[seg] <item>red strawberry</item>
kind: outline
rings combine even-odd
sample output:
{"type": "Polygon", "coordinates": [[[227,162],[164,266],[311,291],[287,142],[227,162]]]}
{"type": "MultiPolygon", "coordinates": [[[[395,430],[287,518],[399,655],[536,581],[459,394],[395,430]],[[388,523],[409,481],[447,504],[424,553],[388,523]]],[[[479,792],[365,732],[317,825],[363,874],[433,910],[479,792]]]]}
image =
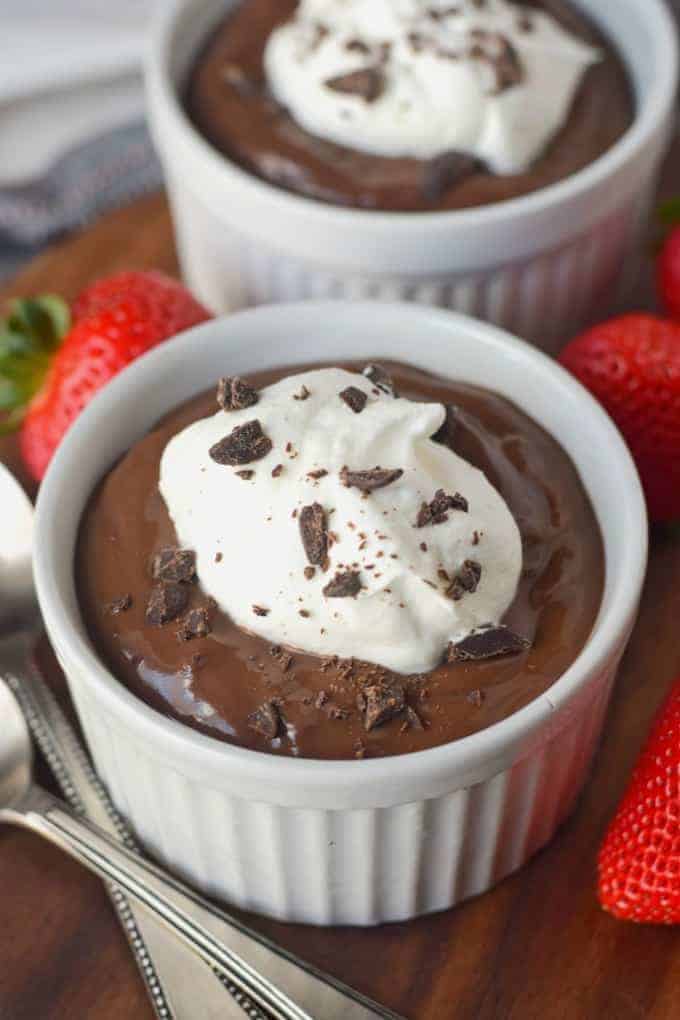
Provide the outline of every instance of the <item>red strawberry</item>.
{"type": "Polygon", "coordinates": [[[618,918],[644,923],[680,924],[680,677],[662,708],[635,768],[628,788],[606,835],[599,854],[598,894],[602,907],[618,918]]]}
{"type": "Polygon", "coordinates": [[[584,333],[569,344],[561,354],[560,360],[600,401],[618,426],[627,442],[637,465],[645,492],[651,519],[670,520],[680,517],[680,324],[645,314],[630,314],[611,320],[584,333]]]}
{"type": "Polygon", "coordinates": [[[8,321],[0,327],[0,413],[5,415],[0,422],[0,431],[7,431],[21,425],[20,446],[27,465],[35,478],[41,479],[56,447],[71,424],[93,395],[127,364],[165,339],[208,318],[208,313],[183,286],[158,273],[128,273],[103,281],[86,291],[75,305],[81,315],[71,327],[69,309],[60,299],[51,296],[14,303],[8,321]]]}
{"type": "Polygon", "coordinates": [[[659,254],[656,265],[657,289],[661,301],[670,315],[676,318],[680,318],[680,227],[675,227],[668,235],[659,254]]]}

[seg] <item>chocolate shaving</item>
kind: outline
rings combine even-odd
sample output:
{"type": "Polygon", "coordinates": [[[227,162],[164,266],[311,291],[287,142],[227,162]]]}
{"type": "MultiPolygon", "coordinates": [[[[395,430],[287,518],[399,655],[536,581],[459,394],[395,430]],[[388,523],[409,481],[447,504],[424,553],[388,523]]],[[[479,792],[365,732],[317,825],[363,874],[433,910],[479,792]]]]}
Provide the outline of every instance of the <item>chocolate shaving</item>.
{"type": "Polygon", "coordinates": [[[272,469],[271,476],[275,478],[280,476],[283,470],[283,464],[278,464],[272,469]]]}
{"type": "Polygon", "coordinates": [[[406,707],[404,685],[398,680],[382,680],[376,683],[372,683],[365,686],[357,699],[357,705],[364,714],[364,728],[369,731],[389,721],[402,713],[406,707]]]}
{"type": "Polygon", "coordinates": [[[304,575],[307,580],[311,580],[315,575],[316,571],[314,566],[306,566],[304,569],[304,575]]]}
{"type": "Polygon", "coordinates": [[[222,562],[223,558],[223,553],[218,551],[215,555],[214,560],[215,563],[219,563],[222,562]]]}
{"type": "Polygon", "coordinates": [[[181,626],[177,633],[178,638],[182,641],[188,641],[194,638],[202,638],[206,637],[211,633],[210,614],[208,609],[204,607],[200,607],[189,611],[181,622],[181,626]]]}
{"type": "Polygon", "coordinates": [[[299,615],[303,618],[309,618],[311,614],[308,610],[304,609],[300,609],[299,611],[299,615]]]}
{"type": "Polygon", "coordinates": [[[342,597],[353,597],[357,595],[362,587],[360,579],[359,572],[351,570],[342,572],[338,572],[332,580],[327,583],[323,590],[323,594],[327,597],[331,598],[342,597]]]}
{"type": "Polygon", "coordinates": [[[110,602],[105,608],[107,613],[114,616],[118,615],[129,610],[133,604],[133,600],[131,594],[126,594],[121,597],[110,602]]]}
{"type": "Polygon", "coordinates": [[[480,29],[472,29],[469,34],[473,42],[468,55],[474,59],[486,62],[491,68],[495,77],[495,84],[491,94],[498,95],[522,82],[524,78],[524,66],[517,51],[508,38],[499,32],[491,32],[480,29]]]}
{"type": "Polygon", "coordinates": [[[387,394],[396,397],[397,395],[392,378],[385,368],[378,364],[369,363],[363,370],[362,374],[372,382],[378,389],[387,394]]]}
{"type": "Polygon", "coordinates": [[[195,566],[196,556],[193,550],[164,547],[153,557],[152,566],[152,575],[154,579],[161,582],[188,583],[195,580],[195,566]]]}
{"type": "Polygon", "coordinates": [[[526,638],[517,634],[504,625],[481,628],[473,632],[461,641],[455,644],[451,643],[448,648],[447,656],[448,662],[475,661],[520,653],[530,647],[530,641],[526,638]]]}
{"type": "Polygon", "coordinates": [[[354,413],[358,414],[362,412],[366,405],[368,399],[366,393],[354,386],[350,386],[340,392],[339,396],[354,413]]]}
{"type": "Polygon", "coordinates": [[[189,600],[189,590],[185,584],[171,582],[158,584],[153,588],[150,594],[145,614],[147,623],[153,626],[160,626],[175,619],[185,610],[189,600]]]}
{"type": "Polygon", "coordinates": [[[352,38],[345,43],[345,50],[348,52],[357,52],[367,56],[371,51],[371,47],[362,40],[358,38],[352,38]]]}
{"type": "Polygon", "coordinates": [[[383,488],[399,479],[404,473],[402,469],[383,469],[377,466],[373,469],[362,471],[352,471],[345,465],[340,472],[340,479],[345,487],[354,487],[364,492],[371,492],[377,489],[383,488]]]}
{"type": "Polygon", "coordinates": [[[307,399],[311,395],[311,391],[303,384],[299,393],[293,395],[293,399],[297,401],[303,401],[307,399]]]}
{"type": "Polygon", "coordinates": [[[255,475],[255,471],[251,469],[244,469],[234,472],[237,476],[244,480],[251,480],[255,475]]]}
{"type": "Polygon", "coordinates": [[[272,441],[264,434],[259,420],[253,420],[233,429],[231,433],[210,448],[209,455],[218,464],[235,466],[247,464],[265,457],[272,449],[272,441]]]}
{"type": "Polygon", "coordinates": [[[261,706],[248,716],[248,726],[256,732],[268,739],[272,740],[278,735],[281,724],[281,717],[278,707],[271,701],[266,701],[261,706]]]}
{"type": "Polygon", "coordinates": [[[329,472],[325,469],[318,469],[307,472],[307,477],[308,477],[314,480],[319,480],[324,477],[328,475],[329,472]]]}
{"type": "Polygon", "coordinates": [[[259,393],[238,376],[232,377],[223,377],[219,380],[217,390],[217,403],[225,411],[241,410],[254,405],[259,401],[259,393]]]}
{"type": "Polygon", "coordinates": [[[270,610],[269,609],[256,604],[252,604],[252,610],[255,615],[259,617],[265,617],[269,614],[270,610]]]}
{"type": "Polygon", "coordinates": [[[326,567],[328,548],[327,519],[324,508],[316,502],[302,508],[299,515],[299,527],[302,542],[309,564],[326,567]]]}
{"type": "Polygon", "coordinates": [[[453,579],[452,583],[446,591],[446,595],[454,601],[459,601],[466,594],[470,594],[476,591],[481,578],[482,570],[481,565],[477,562],[473,560],[465,560],[453,579]]]}
{"type": "Polygon", "coordinates": [[[372,103],[379,99],[383,92],[386,84],[383,71],[378,67],[368,67],[328,79],[324,83],[326,87],[335,92],[359,97],[368,103],[372,103]]]}
{"type": "Polygon", "coordinates": [[[420,181],[421,192],[426,202],[437,203],[447,191],[481,169],[482,163],[472,155],[454,150],[449,150],[426,161],[423,165],[420,181]]]}
{"type": "Polygon", "coordinates": [[[423,502],[416,518],[416,528],[422,528],[429,525],[436,525],[448,521],[448,510],[459,510],[463,512],[468,512],[469,506],[468,502],[461,494],[456,492],[453,496],[446,494],[443,489],[438,489],[430,503],[423,502]]]}

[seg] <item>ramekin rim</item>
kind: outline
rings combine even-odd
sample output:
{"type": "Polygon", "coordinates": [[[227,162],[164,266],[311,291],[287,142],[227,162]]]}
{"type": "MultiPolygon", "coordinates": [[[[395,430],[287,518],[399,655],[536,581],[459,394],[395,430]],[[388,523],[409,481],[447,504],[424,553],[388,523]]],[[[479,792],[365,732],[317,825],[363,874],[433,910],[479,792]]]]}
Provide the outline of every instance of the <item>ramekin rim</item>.
{"type": "Polygon", "coordinates": [[[612,174],[622,169],[642,151],[669,114],[676,94],[680,61],[680,44],[674,24],[664,0],[645,0],[649,16],[657,18],[655,38],[660,51],[659,65],[662,71],[655,80],[642,109],[638,109],[628,130],[604,153],[582,169],[558,182],[518,197],[467,209],[408,212],[349,208],[322,202],[276,187],[244,169],[213,147],[192,124],[185,112],[168,71],[168,56],[175,23],[185,8],[198,0],[175,0],[159,6],[147,54],[146,71],[147,85],[162,102],[187,147],[197,159],[209,162],[217,172],[261,200],[274,203],[293,214],[303,214],[331,227],[350,222],[354,228],[400,231],[411,231],[418,225],[428,229],[464,229],[470,226],[489,227],[512,218],[540,214],[550,208],[576,198],[601,185],[612,174]]]}
{"type": "MultiPolygon", "coordinates": [[[[318,314],[320,322],[343,306],[349,315],[379,315],[382,310],[426,321],[437,320],[471,333],[484,334],[489,343],[514,349],[514,355],[535,361],[553,385],[577,399],[595,422],[625,478],[626,499],[620,501],[627,514],[629,542],[623,548],[628,585],[615,592],[606,614],[600,614],[581,653],[548,691],[505,719],[467,737],[421,751],[361,761],[306,759],[270,754],[219,741],[158,712],[129,691],[102,662],[85,637],[78,634],[65,599],[56,582],[57,567],[52,566],[53,553],[42,542],[36,542],[34,564],[36,587],[44,619],[58,655],[97,685],[99,696],[133,727],[149,726],[171,748],[188,752],[206,768],[228,768],[262,781],[283,782],[294,789],[349,788],[360,775],[367,783],[394,782],[399,773],[410,783],[465,771],[507,753],[518,753],[528,737],[545,722],[546,715],[565,709],[590,679],[609,665],[626,638],[634,617],[645,573],[647,556],[647,516],[640,482],[629,451],[611,419],[580,383],[549,357],[506,331],[459,313],[399,302],[315,301],[255,307],[199,325],[143,356],[120,373],[86,408],[60,445],[40,490],[36,514],[36,535],[43,533],[42,520],[58,511],[62,466],[85,433],[90,433],[100,408],[115,406],[131,375],[143,371],[150,373],[169,345],[189,349],[198,337],[220,326],[254,316],[273,315],[280,322],[280,315],[318,314]]],[[[80,611],[76,606],[76,618],[82,623],[80,611]]]]}

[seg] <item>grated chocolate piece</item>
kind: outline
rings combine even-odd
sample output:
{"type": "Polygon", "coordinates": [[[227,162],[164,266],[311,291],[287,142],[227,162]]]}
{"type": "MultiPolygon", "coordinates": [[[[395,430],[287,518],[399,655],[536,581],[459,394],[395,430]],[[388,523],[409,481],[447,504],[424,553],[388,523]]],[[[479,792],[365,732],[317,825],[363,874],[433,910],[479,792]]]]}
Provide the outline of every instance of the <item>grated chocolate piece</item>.
{"type": "Polygon", "coordinates": [[[196,556],[193,550],[164,547],[152,559],[152,575],[154,579],[161,582],[188,583],[194,581],[196,576],[195,569],[196,556]]]}
{"type": "Polygon", "coordinates": [[[234,472],[237,476],[244,480],[251,480],[255,475],[255,471],[251,469],[244,469],[234,472]]]}
{"type": "Polygon", "coordinates": [[[174,582],[157,584],[152,590],[149,597],[145,614],[147,623],[153,626],[160,626],[175,619],[186,609],[189,599],[189,590],[186,585],[174,582]]]}
{"type": "Polygon", "coordinates": [[[217,464],[235,466],[248,464],[264,457],[272,450],[272,441],[264,434],[259,420],[253,420],[233,429],[231,433],[212,446],[209,451],[210,456],[217,464]]]}
{"type": "Polygon", "coordinates": [[[302,508],[299,514],[299,527],[302,542],[309,564],[325,567],[327,562],[328,546],[327,519],[324,508],[317,502],[302,508]]]}
{"type": "Polygon", "coordinates": [[[424,199],[428,202],[437,203],[447,191],[481,169],[482,163],[472,155],[455,150],[448,150],[428,160],[424,163],[420,180],[420,189],[424,199]]]}
{"type": "Polygon", "coordinates": [[[306,385],[303,384],[299,393],[293,395],[293,399],[297,401],[303,401],[307,399],[311,394],[311,392],[306,385]]]}
{"type": "Polygon", "coordinates": [[[438,489],[430,503],[423,502],[418,513],[415,526],[421,528],[430,525],[436,525],[448,521],[448,510],[459,510],[463,512],[468,512],[469,506],[467,499],[457,492],[452,496],[445,493],[443,489],[438,489]]]}
{"type": "Polygon", "coordinates": [[[219,380],[217,390],[217,403],[225,411],[241,410],[254,405],[259,401],[259,393],[238,376],[232,377],[223,377],[219,380]]]}
{"type": "Polygon", "coordinates": [[[270,610],[269,609],[256,604],[252,604],[252,610],[255,615],[259,617],[265,617],[269,614],[270,610]]]}
{"type": "Polygon", "coordinates": [[[329,472],[325,469],[321,468],[323,469],[319,469],[308,471],[306,476],[314,480],[319,480],[324,477],[328,475],[329,472]]]}
{"type": "Polygon", "coordinates": [[[399,680],[381,680],[364,687],[357,700],[358,707],[364,714],[364,726],[367,731],[384,724],[402,713],[406,707],[404,686],[399,680]]]}
{"type": "Polygon", "coordinates": [[[517,634],[505,625],[483,627],[473,632],[461,641],[455,644],[451,643],[448,648],[447,657],[448,662],[476,661],[508,655],[517,654],[530,647],[530,641],[526,638],[517,634]]]}
{"type": "Polygon", "coordinates": [[[355,414],[360,414],[364,409],[368,399],[365,392],[354,386],[350,386],[339,393],[339,396],[355,414]]]}
{"type": "Polygon", "coordinates": [[[385,368],[378,364],[369,363],[363,370],[362,374],[372,382],[378,389],[387,394],[396,397],[397,395],[392,378],[385,368]]]}
{"type": "Polygon", "coordinates": [[[385,86],[385,77],[383,71],[378,67],[367,67],[352,72],[327,79],[324,83],[326,87],[333,91],[358,97],[369,103],[375,102],[383,93],[385,86]]]}
{"type": "Polygon", "coordinates": [[[105,607],[107,613],[114,616],[118,615],[129,610],[133,604],[133,600],[131,594],[126,594],[121,597],[114,600],[105,607]]]}
{"type": "Polygon", "coordinates": [[[272,470],[271,475],[276,478],[280,476],[284,468],[283,464],[277,464],[272,470]]]}
{"type": "Polygon", "coordinates": [[[315,567],[310,565],[304,568],[304,575],[307,580],[314,578],[316,572],[315,567]]]}
{"type": "Polygon", "coordinates": [[[364,492],[371,492],[377,489],[383,488],[401,478],[404,473],[402,469],[383,469],[377,466],[373,469],[360,471],[351,470],[345,465],[340,472],[340,478],[345,487],[354,487],[364,492]]]}
{"type": "Polygon", "coordinates": [[[349,570],[337,573],[333,579],[323,588],[323,594],[327,597],[352,597],[356,596],[362,587],[358,571],[349,570]]]}
{"type": "Polygon", "coordinates": [[[508,38],[500,32],[487,31],[482,29],[473,29],[469,32],[472,44],[468,53],[471,58],[488,63],[494,75],[495,81],[494,87],[491,91],[491,95],[498,95],[524,81],[525,71],[524,65],[517,51],[508,38]]]}
{"type": "Polygon", "coordinates": [[[446,591],[446,595],[454,601],[458,601],[466,594],[474,593],[477,589],[482,573],[481,565],[477,561],[471,560],[465,560],[454,577],[452,582],[446,591]]]}
{"type": "Polygon", "coordinates": [[[248,726],[256,732],[268,739],[272,740],[277,737],[281,724],[281,718],[279,710],[275,703],[271,701],[266,701],[261,706],[248,716],[248,726]]]}
{"type": "Polygon", "coordinates": [[[208,609],[204,607],[200,607],[189,611],[181,622],[181,625],[177,633],[178,638],[182,641],[187,641],[197,638],[205,638],[211,633],[210,614],[208,609]]]}

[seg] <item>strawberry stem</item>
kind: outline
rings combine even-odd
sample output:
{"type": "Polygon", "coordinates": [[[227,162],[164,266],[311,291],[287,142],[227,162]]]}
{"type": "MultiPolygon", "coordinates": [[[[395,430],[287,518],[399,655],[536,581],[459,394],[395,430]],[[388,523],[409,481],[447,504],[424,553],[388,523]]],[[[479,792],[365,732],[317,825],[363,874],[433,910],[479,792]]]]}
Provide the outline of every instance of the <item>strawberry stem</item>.
{"type": "Polygon", "coordinates": [[[70,328],[71,316],[68,305],[58,296],[48,294],[34,298],[13,300],[10,304],[8,316],[0,322],[0,435],[14,430],[21,424],[27,406],[43,384],[52,357],[70,328]]]}

